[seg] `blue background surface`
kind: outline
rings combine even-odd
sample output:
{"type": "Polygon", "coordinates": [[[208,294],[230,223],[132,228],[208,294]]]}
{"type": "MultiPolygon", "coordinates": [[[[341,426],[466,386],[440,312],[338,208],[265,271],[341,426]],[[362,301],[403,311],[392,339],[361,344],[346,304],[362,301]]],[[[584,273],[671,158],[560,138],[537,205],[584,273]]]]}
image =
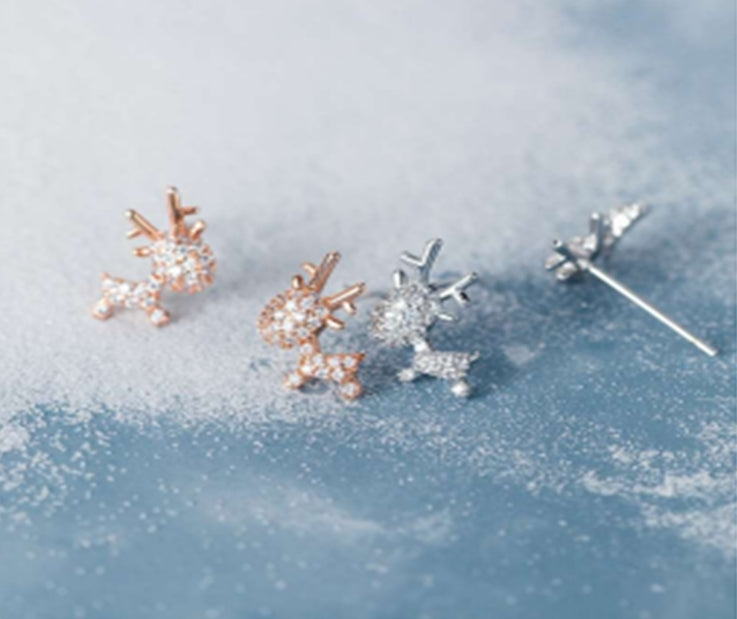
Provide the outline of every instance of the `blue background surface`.
{"type": "MultiPolygon", "coordinates": [[[[670,527],[652,528],[641,525],[644,507],[676,514],[727,507],[722,516],[731,539],[734,459],[728,436],[711,442],[729,449],[720,459],[709,458],[709,442],[688,440],[689,430],[703,423],[733,424],[734,348],[725,334],[734,329],[732,307],[674,303],[678,295],[658,283],[657,269],[640,269],[625,260],[615,272],[637,288],[660,291],[653,299],[699,317],[705,333],[726,348],[719,361],[704,357],[598,286],[556,287],[543,277],[489,285],[494,294],[519,301],[514,310],[499,302],[494,310],[507,318],[503,327],[478,319],[456,336],[479,347],[484,356],[473,374],[479,393],[468,402],[452,401],[444,385],[432,380],[405,386],[394,384],[381,358],[367,368],[369,397],[326,422],[266,425],[237,432],[199,423],[188,429],[165,421],[156,427],[130,428],[98,415],[87,424],[66,423],[64,410],[41,409],[28,458],[47,457],[55,464],[24,480],[22,511],[33,524],[7,522],[2,531],[3,567],[0,587],[3,617],[112,616],[213,617],[731,617],[735,607],[734,556],[731,551],[680,538],[670,527]],[[615,487],[610,493],[591,493],[571,483],[590,472],[634,486],[642,478],[631,463],[614,472],[608,448],[615,436],[617,443],[673,454],[725,481],[721,494],[649,497],[644,503],[615,487]],[[544,351],[517,373],[497,352],[518,329],[533,347],[545,342],[544,351]],[[52,513],[45,513],[46,500],[34,504],[29,486],[41,493],[63,493],[52,513]],[[589,334],[610,321],[617,326],[594,342],[589,334]],[[521,455],[516,470],[505,470],[514,451],[521,455]],[[74,463],[79,453],[88,465],[80,470],[74,463]]],[[[650,472],[654,485],[662,482],[663,466],[656,464],[650,472]]],[[[13,491],[2,500],[13,503],[13,491]]]]}
{"type": "MultiPolygon", "coordinates": [[[[683,185],[733,182],[716,203],[662,203],[624,239],[606,269],[721,349],[718,359],[709,359],[595,281],[563,287],[541,270],[547,247],[526,248],[522,263],[491,264],[483,245],[506,232],[491,211],[478,213],[480,231],[466,224],[472,260],[460,266],[477,269],[482,281],[470,292],[474,302],[461,321],[434,334],[439,348],[479,349],[482,355],[469,377],[477,392],[469,401],[455,400],[440,381],[395,382],[404,353],[377,349],[365,334],[367,301],[345,342],[371,353],[361,370],[367,396],[355,405],[336,408],[329,394],[284,395],[285,400],[314,412],[285,422],[284,411],[265,403],[257,419],[218,403],[207,418],[189,417],[173,406],[154,415],[97,402],[85,410],[37,394],[37,405],[16,409],[7,425],[19,433],[0,436],[0,619],[163,617],[217,619],[286,618],[427,619],[730,618],[735,616],[735,332],[736,328],[734,170],[734,7],[728,2],[704,2],[708,20],[690,24],[689,10],[669,9],[659,2],[560,2],[560,10],[576,25],[559,44],[581,56],[607,49],[632,59],[636,77],[657,89],[668,156],[705,161],[718,171],[700,180],[684,178],[683,185]],[[725,24],[708,43],[701,25],[725,24]],[[680,31],[662,25],[672,12],[682,21],[680,31]],[[23,448],[1,448],[8,435],[23,448]]],[[[545,238],[583,232],[587,211],[612,205],[590,203],[584,189],[579,199],[535,206],[545,238]],[[554,229],[545,218],[567,208],[581,227],[554,229]]],[[[281,368],[263,345],[250,357],[229,362],[244,369],[264,369],[277,381],[281,368]]],[[[275,292],[294,267],[291,255],[262,273],[262,289],[275,292]]],[[[642,193],[666,191],[659,177],[632,182],[642,193]]],[[[228,301],[227,278],[211,302],[228,301]]],[[[321,201],[307,186],[295,200],[321,201]]],[[[442,265],[459,266],[449,246],[442,265]]],[[[512,244],[526,245],[527,238],[514,228],[512,244]]],[[[599,116],[595,125],[604,132],[608,119],[599,116]]],[[[563,155],[575,166],[574,148],[563,155]]],[[[651,157],[665,156],[661,144],[651,157]]]]}

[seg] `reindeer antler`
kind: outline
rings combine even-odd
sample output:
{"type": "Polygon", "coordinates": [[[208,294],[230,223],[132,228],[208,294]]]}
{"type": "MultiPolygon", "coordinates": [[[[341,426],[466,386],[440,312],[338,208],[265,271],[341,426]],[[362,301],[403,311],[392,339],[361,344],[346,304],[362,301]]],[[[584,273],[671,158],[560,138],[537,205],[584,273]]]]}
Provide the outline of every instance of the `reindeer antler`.
{"type": "Polygon", "coordinates": [[[407,264],[416,268],[418,272],[420,281],[426,285],[429,281],[430,272],[442,248],[443,243],[442,239],[437,238],[428,241],[424,249],[421,257],[416,256],[406,251],[402,253],[400,259],[407,264]]]}
{"type": "MultiPolygon", "coordinates": [[[[365,292],[365,284],[361,283],[357,283],[340,292],[323,299],[323,303],[331,312],[336,309],[341,308],[349,314],[354,315],[357,311],[354,301],[365,292]]],[[[328,327],[337,330],[342,330],[346,326],[344,321],[340,320],[331,313],[326,317],[325,322],[328,327]]]]}
{"type": "Polygon", "coordinates": [[[310,277],[307,286],[317,293],[321,292],[325,286],[329,278],[339,262],[341,258],[340,252],[329,252],[323,259],[320,265],[316,267],[313,263],[305,263],[302,265],[310,277]]]}
{"type": "MultiPolygon", "coordinates": [[[[306,288],[317,294],[323,290],[331,274],[341,259],[340,253],[336,252],[327,253],[319,266],[308,262],[303,263],[302,267],[307,273],[310,279],[306,284],[302,276],[296,275],[292,278],[291,285],[294,290],[306,288]]],[[[356,313],[355,300],[365,292],[365,284],[357,283],[341,291],[321,300],[323,304],[330,312],[339,308],[352,315],[356,313]]],[[[345,327],[345,323],[331,314],[325,318],[325,324],[334,329],[341,329],[345,327]]]]}
{"type": "Polygon", "coordinates": [[[439,291],[438,295],[441,300],[448,298],[453,298],[461,307],[470,301],[468,295],[463,291],[477,281],[478,277],[476,273],[472,272],[459,279],[455,282],[446,286],[439,291]]]}
{"type": "Polygon", "coordinates": [[[187,236],[192,239],[196,239],[204,232],[206,225],[204,221],[199,220],[189,229],[186,223],[185,217],[198,213],[198,208],[194,206],[185,207],[181,206],[181,198],[178,189],[173,186],[169,186],[166,191],[171,229],[171,234],[178,237],[187,236]]]}
{"type": "Polygon", "coordinates": [[[365,292],[365,283],[357,283],[340,292],[325,298],[324,303],[331,311],[335,309],[341,308],[349,314],[354,315],[357,310],[353,302],[365,292]]]}
{"type": "MultiPolygon", "coordinates": [[[[156,241],[162,237],[162,233],[152,224],[148,220],[135,210],[128,210],[125,215],[135,227],[126,234],[127,238],[132,239],[144,234],[150,241],[156,241]]],[[[138,257],[146,257],[151,255],[152,249],[148,246],[134,248],[133,253],[138,257]]]]}
{"type": "MultiPolygon", "coordinates": [[[[176,187],[170,186],[166,191],[171,228],[170,229],[171,234],[176,237],[186,237],[196,241],[202,234],[206,228],[205,222],[201,220],[196,221],[190,228],[186,225],[185,218],[198,212],[198,207],[182,207],[179,192],[176,187]]],[[[134,210],[129,210],[125,214],[135,227],[127,233],[127,238],[132,239],[144,234],[150,241],[159,240],[165,236],[163,232],[158,229],[142,215],[134,210]]],[[[134,256],[147,257],[152,254],[152,249],[147,245],[133,249],[134,256]]]]}

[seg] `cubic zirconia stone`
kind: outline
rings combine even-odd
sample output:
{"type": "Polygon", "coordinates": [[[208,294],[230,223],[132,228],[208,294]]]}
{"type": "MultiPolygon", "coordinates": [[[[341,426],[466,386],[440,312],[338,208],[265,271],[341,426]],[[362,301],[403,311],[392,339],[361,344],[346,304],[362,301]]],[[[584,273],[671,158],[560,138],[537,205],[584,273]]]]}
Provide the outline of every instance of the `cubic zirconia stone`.
{"type": "Polygon", "coordinates": [[[342,395],[347,398],[353,398],[357,396],[360,392],[360,388],[358,384],[354,382],[348,382],[340,385],[339,390],[342,395]]]}
{"type": "Polygon", "coordinates": [[[440,301],[433,295],[433,291],[427,287],[416,283],[409,283],[390,293],[388,297],[377,305],[372,314],[372,329],[375,336],[391,345],[398,346],[410,344],[415,339],[424,335],[426,331],[435,321],[441,310],[440,301]]]}
{"type": "Polygon", "coordinates": [[[467,382],[463,381],[458,381],[452,385],[451,390],[454,395],[458,397],[469,397],[471,390],[470,386],[467,382]]]}
{"type": "Polygon", "coordinates": [[[285,378],[285,383],[288,387],[295,388],[301,386],[303,380],[301,375],[297,372],[290,372],[285,378]]]}
{"type": "Polygon", "coordinates": [[[167,321],[168,317],[167,313],[163,310],[159,308],[154,310],[150,315],[151,322],[157,325],[162,324],[167,321]]]}

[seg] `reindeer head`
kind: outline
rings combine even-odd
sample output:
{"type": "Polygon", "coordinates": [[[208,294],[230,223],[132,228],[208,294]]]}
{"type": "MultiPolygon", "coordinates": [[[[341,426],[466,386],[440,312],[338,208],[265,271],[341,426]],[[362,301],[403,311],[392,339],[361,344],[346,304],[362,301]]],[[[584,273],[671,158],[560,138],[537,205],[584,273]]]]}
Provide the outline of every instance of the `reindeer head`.
{"type": "Polygon", "coordinates": [[[212,251],[209,246],[202,242],[201,236],[207,225],[200,219],[189,227],[184,218],[197,212],[197,207],[182,207],[179,192],[175,187],[168,187],[167,193],[170,227],[167,232],[160,231],[136,211],[130,210],[126,214],[135,227],[128,233],[128,238],[134,238],[143,235],[149,239],[151,244],[134,249],[134,254],[140,257],[148,257],[152,259],[153,273],[162,283],[175,291],[199,292],[213,282],[216,265],[212,251]]]}
{"type": "Polygon", "coordinates": [[[468,274],[454,283],[446,286],[437,286],[429,282],[430,271],[442,247],[442,239],[435,239],[428,242],[421,258],[405,252],[401,256],[402,261],[416,269],[418,274],[416,280],[411,280],[402,269],[394,272],[394,290],[374,308],[371,319],[373,335],[387,344],[394,346],[416,345],[426,340],[428,330],[439,320],[452,321],[456,318],[443,310],[443,302],[451,297],[463,306],[470,300],[464,291],[478,278],[475,273],[468,274]]]}
{"type": "Polygon", "coordinates": [[[283,348],[291,348],[302,344],[321,333],[324,328],[343,329],[346,324],[334,316],[332,312],[340,308],[352,315],[357,311],[354,302],[364,291],[364,284],[359,283],[329,297],[322,297],[321,293],[334,269],[340,260],[340,254],[335,251],[326,255],[319,267],[309,262],[302,265],[309,277],[307,283],[300,274],[292,277],[291,288],[273,298],[262,311],[258,325],[261,335],[268,343],[277,345],[283,348]]]}

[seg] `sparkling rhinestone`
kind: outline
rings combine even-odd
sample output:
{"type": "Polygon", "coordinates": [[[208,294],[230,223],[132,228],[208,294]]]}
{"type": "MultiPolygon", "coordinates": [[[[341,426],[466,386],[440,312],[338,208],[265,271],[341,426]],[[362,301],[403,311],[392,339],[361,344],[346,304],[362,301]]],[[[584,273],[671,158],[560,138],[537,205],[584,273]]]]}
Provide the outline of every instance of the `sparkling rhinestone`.
{"type": "Polygon", "coordinates": [[[112,312],[112,307],[103,301],[99,301],[95,307],[95,313],[102,315],[106,315],[112,312]]]}
{"type": "Polygon", "coordinates": [[[155,310],[150,314],[150,318],[152,322],[156,325],[162,324],[162,323],[166,322],[168,318],[168,314],[163,310],[159,308],[155,310]]]}
{"type": "Polygon", "coordinates": [[[463,381],[458,381],[452,385],[451,389],[452,393],[458,397],[469,397],[471,390],[470,386],[467,382],[463,381]]]}
{"type": "Polygon", "coordinates": [[[298,387],[302,384],[303,380],[301,375],[297,372],[292,372],[286,376],[285,380],[285,384],[290,387],[294,388],[298,387]]]}
{"type": "Polygon", "coordinates": [[[360,392],[360,388],[358,384],[354,382],[348,382],[340,385],[339,390],[341,394],[345,397],[350,398],[356,397],[360,392]]]}
{"type": "Polygon", "coordinates": [[[309,330],[303,327],[301,327],[296,330],[296,335],[298,339],[302,340],[308,338],[310,334],[309,330]]]}
{"type": "Polygon", "coordinates": [[[383,301],[377,305],[372,314],[372,329],[376,337],[392,345],[405,345],[410,343],[415,339],[424,335],[428,327],[432,325],[440,312],[440,302],[432,293],[432,289],[414,282],[394,291],[383,301]]]}

